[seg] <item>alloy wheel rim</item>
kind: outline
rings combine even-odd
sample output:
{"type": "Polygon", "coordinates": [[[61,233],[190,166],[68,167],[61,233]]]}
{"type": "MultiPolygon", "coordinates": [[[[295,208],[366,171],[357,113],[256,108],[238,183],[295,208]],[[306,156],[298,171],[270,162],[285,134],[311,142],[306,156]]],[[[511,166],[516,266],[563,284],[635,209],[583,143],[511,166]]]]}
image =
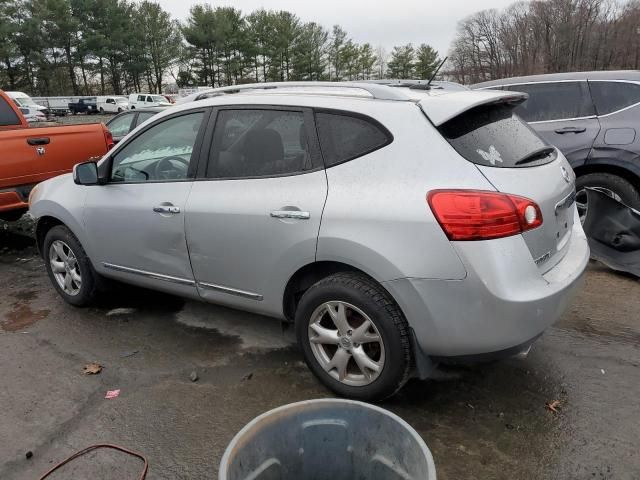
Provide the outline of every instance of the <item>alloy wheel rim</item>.
{"type": "Polygon", "coordinates": [[[385,349],[382,337],[371,318],[358,308],[346,302],[338,301],[330,301],[322,304],[315,309],[309,321],[308,336],[311,349],[314,356],[323,370],[334,379],[346,385],[353,386],[363,386],[371,384],[380,376],[385,364],[385,349]]]}
{"type": "Polygon", "coordinates": [[[77,295],[80,291],[82,283],[82,278],[77,259],[74,253],[66,243],[60,240],[55,240],[51,245],[49,251],[49,260],[51,269],[54,277],[59,287],[68,295],[73,296],[77,295]]]}
{"type": "MultiPolygon", "coordinates": [[[[586,189],[579,189],[576,194],[576,207],[577,207],[581,223],[584,223],[587,214],[588,208],[588,202],[587,193],[586,189]]],[[[606,195],[620,202],[622,201],[621,197],[616,193],[608,188],[602,187],[590,187],[605,194],[606,195]]]]}

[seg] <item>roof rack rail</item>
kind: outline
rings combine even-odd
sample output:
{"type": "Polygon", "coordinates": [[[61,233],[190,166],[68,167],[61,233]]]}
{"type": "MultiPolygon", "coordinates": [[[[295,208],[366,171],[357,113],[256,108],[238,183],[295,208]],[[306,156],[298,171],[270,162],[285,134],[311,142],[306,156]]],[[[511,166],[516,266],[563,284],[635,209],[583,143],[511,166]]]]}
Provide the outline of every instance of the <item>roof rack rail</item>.
{"type": "Polygon", "coordinates": [[[355,90],[346,95],[361,96],[355,91],[359,90],[374,99],[400,101],[409,101],[409,97],[401,92],[387,86],[378,84],[355,82],[337,82],[304,81],[300,82],[273,82],[246,84],[229,86],[212,89],[210,93],[218,92],[228,94],[239,93],[244,91],[257,90],[268,90],[305,89],[311,89],[306,93],[315,94],[331,94],[331,92],[313,92],[312,89],[329,89],[338,88],[355,90]]]}

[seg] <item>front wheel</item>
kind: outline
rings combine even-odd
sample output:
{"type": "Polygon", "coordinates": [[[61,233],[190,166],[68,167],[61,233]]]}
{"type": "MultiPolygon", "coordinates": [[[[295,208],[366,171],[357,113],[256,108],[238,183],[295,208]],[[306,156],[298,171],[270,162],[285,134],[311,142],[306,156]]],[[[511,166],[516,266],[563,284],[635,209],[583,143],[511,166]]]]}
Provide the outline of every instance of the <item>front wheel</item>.
{"type": "Polygon", "coordinates": [[[59,225],[53,228],[46,234],[42,249],[46,269],[52,284],[66,302],[76,306],[90,306],[96,298],[98,293],[97,276],[86,253],[77,239],[66,226],[59,225]]]}
{"type": "Polygon", "coordinates": [[[387,292],[373,280],[361,274],[344,271],[322,279],[307,290],[302,297],[296,311],[296,332],[298,342],[302,349],[306,363],[323,384],[340,395],[366,401],[382,400],[398,391],[410,376],[411,364],[411,353],[408,324],[401,311],[387,292]]]}

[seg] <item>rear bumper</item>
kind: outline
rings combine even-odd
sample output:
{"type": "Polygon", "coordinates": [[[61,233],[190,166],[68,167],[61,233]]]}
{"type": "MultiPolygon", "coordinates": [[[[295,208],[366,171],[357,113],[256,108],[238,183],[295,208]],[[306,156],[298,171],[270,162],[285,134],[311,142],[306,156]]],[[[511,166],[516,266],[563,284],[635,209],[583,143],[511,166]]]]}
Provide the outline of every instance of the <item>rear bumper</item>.
{"type": "Polygon", "coordinates": [[[400,305],[416,335],[416,340],[425,354],[444,357],[478,355],[509,350],[532,342],[561,316],[581,284],[581,279],[589,259],[589,246],[579,221],[574,226],[567,254],[557,265],[544,275],[539,272],[522,237],[518,236],[495,240],[476,242],[455,242],[455,247],[468,273],[464,280],[401,279],[383,283],[400,305]]]}

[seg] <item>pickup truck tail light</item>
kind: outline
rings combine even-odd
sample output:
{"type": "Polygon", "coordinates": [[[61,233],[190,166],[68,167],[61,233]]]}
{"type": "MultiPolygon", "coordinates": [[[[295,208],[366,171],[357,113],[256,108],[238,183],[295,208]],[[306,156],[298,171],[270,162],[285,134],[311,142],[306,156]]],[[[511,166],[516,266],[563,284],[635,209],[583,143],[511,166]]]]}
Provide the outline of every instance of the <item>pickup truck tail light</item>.
{"type": "Polygon", "coordinates": [[[105,129],[105,139],[108,151],[112,149],[114,146],[114,142],[112,133],[107,129],[105,129]]]}
{"type": "Polygon", "coordinates": [[[427,198],[428,203],[438,222],[449,239],[455,241],[485,240],[506,237],[519,234],[540,226],[543,222],[541,210],[537,204],[531,200],[523,197],[496,192],[472,190],[435,190],[428,193],[427,198]]]}

